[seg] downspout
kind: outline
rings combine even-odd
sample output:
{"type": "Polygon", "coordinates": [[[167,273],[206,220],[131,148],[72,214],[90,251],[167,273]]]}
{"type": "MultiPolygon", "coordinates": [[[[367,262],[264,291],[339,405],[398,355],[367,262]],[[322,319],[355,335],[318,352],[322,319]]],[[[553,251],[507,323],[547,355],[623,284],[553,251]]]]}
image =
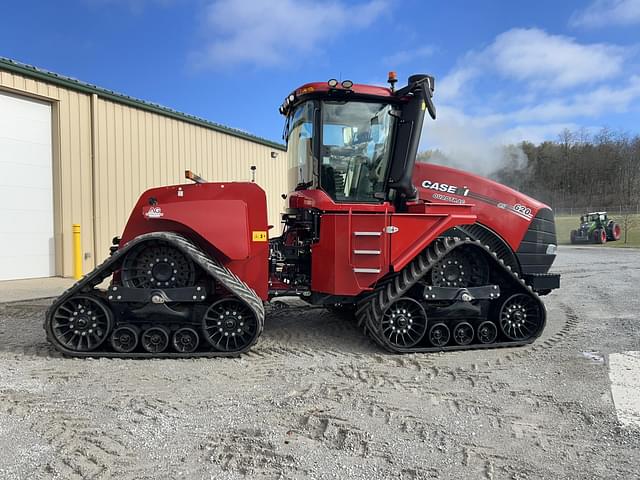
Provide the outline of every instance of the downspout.
{"type": "Polygon", "coordinates": [[[98,249],[97,226],[97,209],[96,194],[97,190],[96,159],[97,137],[98,115],[97,111],[98,95],[94,92],[91,96],[90,105],[90,124],[91,140],[90,144],[91,156],[92,196],[92,223],[93,245],[93,269],[98,265],[97,255],[98,249]]]}

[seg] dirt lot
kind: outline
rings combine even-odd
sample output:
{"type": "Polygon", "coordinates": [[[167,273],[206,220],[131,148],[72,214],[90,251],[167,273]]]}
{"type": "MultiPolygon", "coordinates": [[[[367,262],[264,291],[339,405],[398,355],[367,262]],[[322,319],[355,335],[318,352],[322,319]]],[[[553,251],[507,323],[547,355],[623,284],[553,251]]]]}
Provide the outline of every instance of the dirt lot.
{"type": "Polygon", "coordinates": [[[511,478],[639,478],[640,429],[619,426],[610,388],[608,354],[640,350],[640,294],[640,250],[609,250],[562,248],[555,268],[563,274],[563,289],[546,297],[550,322],[542,338],[528,348],[401,356],[385,354],[365,339],[353,325],[320,309],[284,311],[268,319],[264,336],[251,353],[239,359],[159,361],[77,360],[62,358],[47,346],[41,326],[46,301],[0,305],[0,479],[76,478],[161,479],[190,478],[317,478],[335,479],[511,478]]]}

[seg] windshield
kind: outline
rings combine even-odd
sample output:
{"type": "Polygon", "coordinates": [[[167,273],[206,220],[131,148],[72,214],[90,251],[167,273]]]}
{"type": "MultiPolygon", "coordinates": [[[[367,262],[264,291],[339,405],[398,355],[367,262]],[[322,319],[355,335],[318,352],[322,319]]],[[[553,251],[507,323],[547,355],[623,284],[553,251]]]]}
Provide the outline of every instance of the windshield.
{"type": "Polygon", "coordinates": [[[377,201],[375,193],[383,193],[388,161],[390,153],[390,141],[393,117],[389,114],[392,108],[390,104],[355,102],[336,102],[324,101],[322,108],[323,137],[320,185],[333,199],[340,201],[377,201]]]}

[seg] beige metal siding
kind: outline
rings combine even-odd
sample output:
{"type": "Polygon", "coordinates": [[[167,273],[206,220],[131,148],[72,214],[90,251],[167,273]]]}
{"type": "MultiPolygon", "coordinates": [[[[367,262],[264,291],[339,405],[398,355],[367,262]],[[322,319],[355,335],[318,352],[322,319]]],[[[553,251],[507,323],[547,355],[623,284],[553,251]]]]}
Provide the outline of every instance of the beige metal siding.
{"type": "Polygon", "coordinates": [[[286,204],[279,195],[290,191],[286,152],[185,121],[125,105],[93,95],[77,92],[13,73],[0,70],[0,88],[16,93],[29,95],[50,101],[53,105],[54,173],[54,193],[57,272],[66,276],[72,275],[71,225],[81,223],[83,248],[87,255],[83,266],[86,273],[105,258],[113,236],[121,233],[131,209],[142,192],[151,187],[184,182],[184,169],[190,169],[211,181],[249,181],[251,177],[250,165],[257,165],[256,182],[266,190],[269,222],[274,225],[273,234],[280,232],[280,214],[286,204]],[[272,150],[279,155],[271,159],[272,150]]]}
{"type": "Polygon", "coordinates": [[[96,197],[96,234],[98,251],[107,251],[113,236],[120,233],[133,206],[142,192],[151,187],[185,182],[184,171],[190,169],[211,181],[251,181],[251,165],[256,165],[256,182],[267,191],[269,222],[275,226],[274,230],[280,231],[280,214],[285,206],[280,194],[288,192],[286,172],[286,153],[263,145],[157,114],[125,106],[99,98],[97,102],[96,149],[95,153],[96,197]],[[275,160],[271,158],[271,151],[277,151],[278,156],[275,160]]]}

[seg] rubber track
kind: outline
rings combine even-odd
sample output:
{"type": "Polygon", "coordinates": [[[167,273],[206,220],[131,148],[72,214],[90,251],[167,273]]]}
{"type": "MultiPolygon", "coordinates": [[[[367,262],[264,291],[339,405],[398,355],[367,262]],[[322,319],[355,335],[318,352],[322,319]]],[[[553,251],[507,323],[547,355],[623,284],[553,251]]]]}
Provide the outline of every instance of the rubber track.
{"type": "Polygon", "coordinates": [[[483,245],[479,240],[463,239],[452,237],[444,237],[435,241],[415,258],[401,271],[380,283],[373,292],[361,300],[357,305],[356,316],[359,325],[364,327],[365,332],[379,345],[389,351],[396,353],[430,352],[520,346],[532,343],[543,332],[546,321],[546,310],[543,303],[535,292],[502,260],[487,245],[483,245]],[[471,245],[484,251],[489,259],[493,259],[493,266],[512,279],[512,287],[525,294],[529,295],[538,302],[542,318],[542,324],[538,332],[527,340],[502,342],[488,344],[454,345],[442,347],[423,347],[401,348],[392,345],[385,340],[380,331],[381,317],[390,304],[402,296],[433,268],[435,264],[453,250],[464,245],[471,245]]]}
{"type": "Polygon", "coordinates": [[[81,357],[149,358],[223,357],[234,357],[246,352],[254,345],[263,330],[265,313],[263,302],[251,288],[238,277],[183,236],[170,232],[154,232],[141,235],[132,240],[118,250],[101,264],[60,295],[46,311],[44,326],[48,341],[60,352],[68,356],[81,357]],[[255,313],[257,322],[257,331],[254,340],[240,351],[230,352],[220,352],[216,351],[184,353],[175,352],[149,353],[145,352],[127,353],[122,354],[117,352],[107,351],[101,351],[102,346],[108,344],[108,339],[96,351],[78,352],[66,348],[57,342],[51,330],[54,312],[61,304],[74,295],[81,293],[91,293],[97,285],[101,283],[115,271],[119,268],[126,254],[137,245],[148,241],[161,241],[172,245],[190,258],[206,272],[244,303],[255,313]]]}

